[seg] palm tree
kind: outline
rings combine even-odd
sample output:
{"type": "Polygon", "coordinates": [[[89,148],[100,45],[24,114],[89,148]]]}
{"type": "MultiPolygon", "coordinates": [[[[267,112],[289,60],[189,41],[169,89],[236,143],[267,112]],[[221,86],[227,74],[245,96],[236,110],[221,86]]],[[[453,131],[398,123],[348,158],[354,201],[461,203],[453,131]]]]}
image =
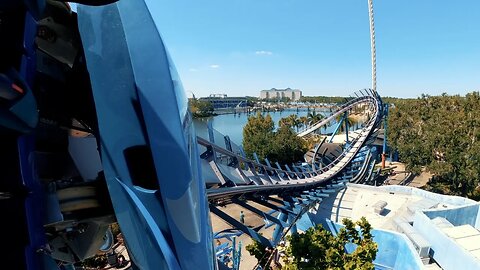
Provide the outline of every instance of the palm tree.
{"type": "Polygon", "coordinates": [[[300,120],[296,114],[292,114],[287,117],[291,127],[295,127],[298,133],[298,130],[301,124],[302,124],[300,120]]]}
{"type": "Polygon", "coordinates": [[[280,127],[283,126],[287,126],[291,128],[296,127],[298,131],[298,128],[301,123],[297,115],[295,114],[293,114],[286,117],[280,119],[278,123],[280,127]]]}
{"type": "Polygon", "coordinates": [[[289,126],[290,126],[290,124],[288,120],[288,118],[284,117],[286,118],[281,118],[278,122],[279,127],[286,126],[284,125],[289,126]]]}
{"type": "Polygon", "coordinates": [[[300,122],[304,125],[302,126],[306,126],[304,127],[307,128],[309,127],[309,122],[307,117],[305,116],[303,116],[299,118],[300,122]]]}
{"type": "Polygon", "coordinates": [[[310,126],[316,124],[316,123],[321,121],[324,117],[323,115],[318,113],[314,110],[312,112],[308,113],[307,117],[308,121],[308,122],[310,126]]]}
{"type": "MultiPolygon", "coordinates": [[[[358,121],[350,115],[348,115],[348,116],[345,120],[348,124],[349,127],[351,127],[358,123],[358,121]]],[[[336,118],[337,123],[342,119],[343,115],[344,114],[339,114],[336,118]]],[[[345,130],[345,125],[342,125],[340,128],[340,132],[346,131],[345,130]]]]}

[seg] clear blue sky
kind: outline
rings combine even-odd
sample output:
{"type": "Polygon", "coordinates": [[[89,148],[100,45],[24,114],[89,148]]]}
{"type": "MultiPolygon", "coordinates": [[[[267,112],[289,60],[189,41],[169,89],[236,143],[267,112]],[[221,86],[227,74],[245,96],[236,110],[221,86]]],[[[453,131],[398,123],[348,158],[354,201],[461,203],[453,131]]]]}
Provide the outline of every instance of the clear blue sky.
{"type": "MultiPolygon", "coordinates": [[[[225,93],[231,96],[258,95],[261,89],[280,88],[288,87],[301,89],[305,95],[347,95],[358,89],[371,87],[370,45],[367,0],[336,0],[332,1],[310,0],[209,0],[205,1],[163,0],[158,2],[158,20],[163,37],[175,63],[186,90],[194,92],[198,96],[205,96],[211,93],[225,93]]],[[[415,97],[422,93],[437,94],[444,92],[451,94],[461,94],[480,89],[480,0],[453,1],[449,0],[374,0],[377,46],[378,91],[384,96],[415,97]]]]}
{"type": "MultiPolygon", "coordinates": [[[[154,16],[179,73],[186,91],[191,91],[197,96],[206,96],[212,93],[225,93],[231,96],[258,96],[261,89],[292,87],[301,89],[304,95],[347,95],[356,90],[371,87],[369,26],[367,0],[210,0],[204,1],[188,0],[148,0],[153,6],[154,16]]],[[[443,93],[460,94],[480,90],[480,0],[374,0],[377,49],[377,89],[382,96],[415,97],[423,93],[435,95],[443,93]]]]}

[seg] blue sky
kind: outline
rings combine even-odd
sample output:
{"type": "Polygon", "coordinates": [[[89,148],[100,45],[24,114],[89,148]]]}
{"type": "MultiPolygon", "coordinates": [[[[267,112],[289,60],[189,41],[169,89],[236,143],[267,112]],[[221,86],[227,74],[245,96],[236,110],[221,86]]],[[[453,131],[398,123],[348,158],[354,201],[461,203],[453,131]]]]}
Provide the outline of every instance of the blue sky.
{"type": "MultiPolygon", "coordinates": [[[[225,93],[230,96],[257,95],[261,89],[292,87],[303,90],[304,95],[347,95],[358,89],[370,87],[371,79],[369,28],[367,0],[338,0],[332,1],[310,0],[213,0],[204,1],[163,0],[158,2],[157,18],[162,35],[175,63],[186,90],[203,97],[211,93],[225,93]]],[[[377,45],[378,90],[382,96],[416,97],[422,93],[437,94],[444,92],[451,94],[463,94],[480,88],[480,0],[449,1],[445,0],[378,0],[374,1],[377,45]]]]}
{"type": "MultiPolygon", "coordinates": [[[[225,93],[230,96],[258,96],[261,89],[292,87],[301,89],[304,95],[348,95],[357,90],[371,86],[370,46],[367,0],[209,0],[205,1],[181,0],[147,0],[151,4],[154,16],[188,94],[192,92],[197,96],[207,96],[212,93],[225,93]]],[[[377,50],[377,89],[382,96],[416,97],[423,93],[434,95],[443,93],[460,94],[480,90],[480,0],[453,1],[449,0],[374,0],[377,50]]]]}

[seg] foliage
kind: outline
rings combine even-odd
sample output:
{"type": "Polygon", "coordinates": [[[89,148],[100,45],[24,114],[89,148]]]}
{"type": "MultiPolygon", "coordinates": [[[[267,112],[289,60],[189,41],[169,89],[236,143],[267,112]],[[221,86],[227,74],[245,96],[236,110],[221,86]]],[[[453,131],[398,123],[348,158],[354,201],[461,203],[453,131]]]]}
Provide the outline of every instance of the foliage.
{"type": "Polygon", "coordinates": [[[431,172],[434,176],[428,187],[433,191],[448,194],[454,194],[478,199],[478,186],[480,179],[480,96],[478,92],[468,93],[465,97],[444,95],[438,96],[431,96],[423,95],[419,98],[414,100],[397,100],[390,109],[388,123],[388,139],[392,147],[398,151],[401,160],[406,163],[407,170],[418,173],[424,168],[431,172]]]}
{"type": "Polygon", "coordinates": [[[302,160],[305,153],[308,150],[303,140],[297,136],[293,130],[287,126],[281,126],[276,132],[274,138],[271,148],[272,151],[269,153],[268,157],[271,161],[275,162],[279,162],[281,164],[288,164],[302,160]]]}
{"type": "MultiPolygon", "coordinates": [[[[349,127],[349,128],[355,126],[358,122],[358,120],[351,115],[349,114],[340,127],[340,132],[344,132],[345,130],[345,122],[347,122],[349,127]]],[[[340,114],[336,116],[336,122],[338,123],[344,116],[344,114],[340,114]]]]}
{"type": "Polygon", "coordinates": [[[290,116],[279,121],[280,128],[275,131],[275,126],[270,115],[263,116],[259,111],[255,116],[250,116],[246,125],[243,130],[243,146],[246,154],[252,159],[254,151],[262,161],[266,157],[272,162],[278,162],[284,164],[290,164],[302,160],[304,153],[308,150],[303,140],[296,135],[296,133],[290,128],[295,126],[298,128],[300,123],[299,119],[296,115],[290,116]]]}
{"type": "Polygon", "coordinates": [[[319,225],[319,226],[310,228],[304,233],[293,234],[287,237],[289,244],[287,251],[287,258],[284,269],[290,270],[311,269],[374,269],[373,261],[375,260],[378,249],[371,233],[371,226],[363,216],[360,220],[355,223],[348,219],[342,220],[345,227],[341,229],[336,237],[319,225]],[[349,255],[344,247],[348,244],[353,244],[357,247],[354,252],[349,255]],[[359,225],[359,230],[355,229],[355,225],[359,225]]]}
{"type": "Polygon", "coordinates": [[[345,103],[345,101],[346,97],[336,97],[318,96],[303,96],[300,98],[300,102],[316,103],[337,104],[341,104],[345,103]]]}
{"type": "Polygon", "coordinates": [[[269,256],[265,253],[267,253],[266,246],[263,245],[259,242],[255,240],[250,244],[245,246],[246,250],[250,253],[250,255],[255,257],[257,260],[259,265],[260,265],[264,266],[267,262],[269,258],[269,256]]]}
{"type": "Polygon", "coordinates": [[[247,123],[243,129],[243,146],[246,154],[251,158],[253,157],[253,153],[256,152],[260,159],[265,159],[271,151],[271,147],[274,136],[274,123],[270,115],[263,116],[260,112],[257,112],[256,116],[250,116],[247,123]]]}
{"type": "Polygon", "coordinates": [[[298,132],[298,130],[301,126],[302,128],[303,123],[300,119],[296,114],[292,114],[282,119],[278,122],[279,127],[286,126],[290,128],[296,128],[298,132]]]}
{"type": "Polygon", "coordinates": [[[309,126],[309,120],[307,116],[303,116],[299,118],[299,123],[300,121],[303,126],[308,128],[309,126]]]}
{"type": "Polygon", "coordinates": [[[304,144],[306,145],[306,149],[314,149],[316,145],[322,141],[322,137],[318,136],[312,136],[305,139],[304,137],[305,142],[304,144]]]}
{"type": "Polygon", "coordinates": [[[209,101],[196,99],[197,98],[193,98],[189,99],[189,107],[193,117],[203,117],[212,116],[214,111],[214,107],[213,106],[209,101]]]}
{"type": "Polygon", "coordinates": [[[317,111],[313,111],[309,113],[308,113],[307,117],[308,125],[313,125],[321,121],[324,117],[323,115],[316,112],[317,111]]]}
{"type": "Polygon", "coordinates": [[[287,97],[280,97],[282,98],[278,97],[280,98],[269,98],[261,99],[262,101],[267,102],[273,103],[278,102],[287,103],[291,102],[291,98],[287,97]]]}
{"type": "Polygon", "coordinates": [[[114,237],[115,241],[116,240],[116,236],[121,233],[121,231],[118,223],[117,222],[110,224],[110,228],[114,237]]]}

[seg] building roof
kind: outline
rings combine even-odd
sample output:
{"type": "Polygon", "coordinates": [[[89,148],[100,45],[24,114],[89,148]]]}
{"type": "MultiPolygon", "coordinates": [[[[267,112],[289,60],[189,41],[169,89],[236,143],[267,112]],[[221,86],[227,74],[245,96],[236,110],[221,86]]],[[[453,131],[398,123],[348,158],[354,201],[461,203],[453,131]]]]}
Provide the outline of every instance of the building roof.
{"type": "Polygon", "coordinates": [[[327,218],[337,222],[341,222],[343,218],[349,218],[357,220],[364,215],[374,228],[392,230],[396,231],[397,227],[394,220],[398,217],[411,221],[414,215],[417,210],[432,209],[446,209],[474,202],[469,200],[453,201],[446,200],[448,196],[435,194],[438,196],[427,196],[428,192],[408,187],[392,186],[373,187],[364,185],[348,184],[347,188],[339,192],[336,197],[331,200],[324,200],[317,211],[317,213],[321,212],[327,218]],[[375,210],[375,204],[381,201],[386,202],[385,211],[378,213],[375,210]]]}
{"type": "Polygon", "coordinates": [[[287,89],[280,89],[272,88],[268,90],[260,90],[263,92],[278,92],[293,91],[302,91],[298,89],[285,88],[287,89]]]}

